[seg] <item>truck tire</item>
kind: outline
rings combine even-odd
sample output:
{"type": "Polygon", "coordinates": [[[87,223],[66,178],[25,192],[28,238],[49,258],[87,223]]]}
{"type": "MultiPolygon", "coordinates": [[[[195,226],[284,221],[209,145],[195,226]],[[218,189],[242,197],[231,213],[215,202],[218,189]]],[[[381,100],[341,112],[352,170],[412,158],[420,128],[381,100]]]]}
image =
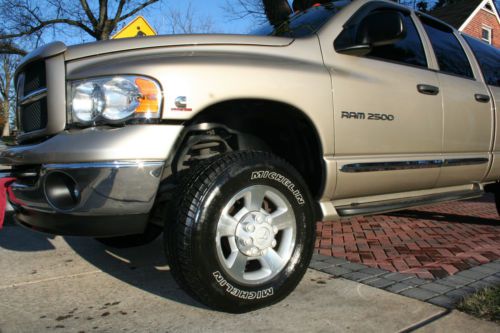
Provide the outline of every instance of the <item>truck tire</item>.
{"type": "Polygon", "coordinates": [[[152,224],[148,224],[144,233],[140,234],[123,236],[103,238],[96,238],[97,241],[107,246],[119,249],[126,248],[135,247],[145,245],[150,243],[154,241],[163,231],[162,227],[152,224]]]}
{"type": "Polygon", "coordinates": [[[294,290],[306,271],[313,253],[315,234],[315,221],[313,201],[305,184],[298,172],[286,162],[267,152],[231,152],[216,157],[193,168],[180,190],[177,201],[173,202],[174,209],[166,210],[172,214],[167,220],[164,234],[166,254],[173,277],[186,292],[209,307],[225,312],[242,313],[273,304],[283,299],[294,290]]]}

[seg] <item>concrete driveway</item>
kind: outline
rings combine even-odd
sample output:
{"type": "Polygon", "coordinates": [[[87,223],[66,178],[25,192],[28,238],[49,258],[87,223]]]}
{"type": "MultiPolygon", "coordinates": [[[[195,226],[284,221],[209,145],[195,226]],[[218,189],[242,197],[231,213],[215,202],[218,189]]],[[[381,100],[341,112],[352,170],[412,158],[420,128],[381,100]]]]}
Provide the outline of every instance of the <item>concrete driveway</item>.
{"type": "Polygon", "coordinates": [[[0,332],[229,332],[389,332],[422,330],[430,332],[447,330],[458,331],[493,332],[500,331],[498,326],[422,302],[342,279],[335,279],[325,274],[310,270],[296,291],[282,302],[272,307],[241,315],[231,315],[213,311],[191,300],[174,282],[164,259],[161,240],[140,248],[121,250],[107,248],[91,239],[54,237],[36,233],[17,226],[8,220],[7,225],[0,232],[0,332]]]}

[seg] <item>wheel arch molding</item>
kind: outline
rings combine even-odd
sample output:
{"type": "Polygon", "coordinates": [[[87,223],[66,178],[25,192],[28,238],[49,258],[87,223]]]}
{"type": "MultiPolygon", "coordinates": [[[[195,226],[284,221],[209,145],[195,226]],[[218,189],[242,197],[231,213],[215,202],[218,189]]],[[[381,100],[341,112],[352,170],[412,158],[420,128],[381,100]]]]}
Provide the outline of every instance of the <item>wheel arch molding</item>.
{"type": "Polygon", "coordinates": [[[323,157],[324,147],[315,122],[303,111],[287,103],[276,101],[260,99],[235,99],[212,105],[201,111],[192,119],[186,123],[185,138],[187,133],[192,132],[191,128],[199,129],[200,127],[211,128],[219,127],[226,130],[237,138],[237,145],[232,146],[232,150],[258,150],[272,152],[292,165],[301,174],[314,198],[318,200],[323,195],[326,178],[326,167],[323,157]]]}

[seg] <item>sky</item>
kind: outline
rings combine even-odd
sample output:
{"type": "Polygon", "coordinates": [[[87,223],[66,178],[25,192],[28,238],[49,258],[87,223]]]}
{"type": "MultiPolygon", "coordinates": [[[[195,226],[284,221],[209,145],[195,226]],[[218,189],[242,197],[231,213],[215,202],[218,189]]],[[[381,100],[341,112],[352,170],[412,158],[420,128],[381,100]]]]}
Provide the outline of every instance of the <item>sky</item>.
{"type": "Polygon", "coordinates": [[[251,18],[240,20],[231,19],[223,8],[227,0],[186,0],[180,1],[164,0],[150,8],[144,16],[161,32],[162,30],[162,22],[164,19],[161,14],[164,9],[163,7],[173,6],[184,10],[191,4],[194,9],[196,14],[200,16],[210,17],[214,24],[215,32],[228,33],[244,33],[249,31],[252,27],[252,22],[251,18]]]}
{"type": "MultiPolygon", "coordinates": [[[[248,31],[249,28],[251,28],[251,19],[244,20],[240,20],[230,19],[227,14],[224,10],[223,6],[225,2],[224,0],[191,0],[193,7],[201,13],[202,13],[213,18],[214,22],[221,30],[230,32],[234,31],[243,33],[248,31]]],[[[189,1],[181,1],[185,7],[187,3],[189,1]]]]}
{"type": "MultiPolygon", "coordinates": [[[[144,9],[141,14],[159,34],[170,34],[168,20],[168,16],[166,14],[171,6],[178,9],[183,14],[190,3],[193,9],[195,17],[202,19],[210,18],[213,24],[213,33],[246,33],[257,28],[251,17],[237,20],[229,16],[224,10],[225,0],[162,0],[144,9]]],[[[64,33],[60,33],[56,34],[49,31],[43,38],[45,43],[55,40],[60,40],[68,44],[76,44],[93,41],[94,39],[82,31],[70,28],[64,33]]],[[[115,33],[122,27],[133,19],[130,19],[120,24],[115,33]]],[[[436,0],[429,0],[431,4],[436,2],[436,0]]],[[[291,4],[293,0],[288,0],[291,4]]]]}

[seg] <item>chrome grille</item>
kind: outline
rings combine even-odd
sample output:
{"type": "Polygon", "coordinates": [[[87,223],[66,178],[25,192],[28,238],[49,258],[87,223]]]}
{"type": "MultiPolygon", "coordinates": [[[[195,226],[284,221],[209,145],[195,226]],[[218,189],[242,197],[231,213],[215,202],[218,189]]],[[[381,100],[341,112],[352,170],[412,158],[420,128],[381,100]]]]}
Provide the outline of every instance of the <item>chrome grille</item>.
{"type": "Polygon", "coordinates": [[[21,133],[28,133],[45,129],[48,123],[47,106],[46,70],[44,61],[38,61],[28,65],[18,77],[17,85],[18,103],[18,126],[21,133]]]}

